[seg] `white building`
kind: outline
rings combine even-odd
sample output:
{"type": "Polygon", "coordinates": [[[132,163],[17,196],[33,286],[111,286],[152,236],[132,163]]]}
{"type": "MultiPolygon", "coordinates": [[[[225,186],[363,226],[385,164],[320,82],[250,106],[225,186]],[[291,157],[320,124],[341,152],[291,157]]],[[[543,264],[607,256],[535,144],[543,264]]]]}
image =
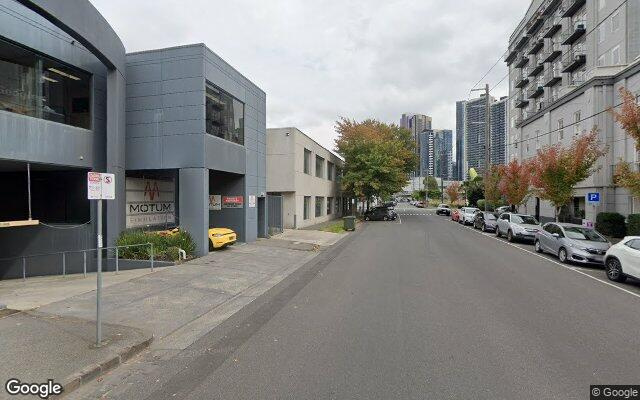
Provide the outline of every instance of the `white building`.
{"type": "Polygon", "coordinates": [[[267,129],[267,191],[270,196],[282,196],[282,222],[284,228],[301,228],[327,221],[342,216],[342,212],[346,207],[340,189],[340,179],[343,162],[339,157],[316,142],[298,129],[293,127],[267,129]]]}

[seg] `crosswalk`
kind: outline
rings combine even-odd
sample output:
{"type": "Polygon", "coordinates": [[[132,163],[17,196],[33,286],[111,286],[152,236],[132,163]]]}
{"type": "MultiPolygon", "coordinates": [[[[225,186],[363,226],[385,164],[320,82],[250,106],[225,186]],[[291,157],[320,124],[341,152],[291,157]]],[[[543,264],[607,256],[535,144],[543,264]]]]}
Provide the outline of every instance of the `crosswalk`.
{"type": "Polygon", "coordinates": [[[412,212],[408,213],[404,212],[400,212],[396,211],[398,215],[403,216],[428,216],[435,215],[435,213],[420,213],[412,212]]]}

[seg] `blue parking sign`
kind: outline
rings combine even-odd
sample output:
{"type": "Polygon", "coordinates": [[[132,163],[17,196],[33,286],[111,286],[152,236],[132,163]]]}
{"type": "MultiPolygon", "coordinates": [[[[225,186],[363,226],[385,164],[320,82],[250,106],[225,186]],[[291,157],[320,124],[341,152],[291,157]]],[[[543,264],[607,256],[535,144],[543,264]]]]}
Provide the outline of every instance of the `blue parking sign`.
{"type": "Polygon", "coordinates": [[[600,193],[598,192],[589,192],[587,196],[587,201],[590,203],[599,203],[600,201],[600,193]]]}

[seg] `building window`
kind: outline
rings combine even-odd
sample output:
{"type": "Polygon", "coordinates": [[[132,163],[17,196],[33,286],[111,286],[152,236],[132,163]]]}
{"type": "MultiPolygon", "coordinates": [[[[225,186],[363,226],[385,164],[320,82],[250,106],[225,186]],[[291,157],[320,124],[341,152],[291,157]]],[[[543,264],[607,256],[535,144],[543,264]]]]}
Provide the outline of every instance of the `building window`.
{"type": "Polygon", "coordinates": [[[325,159],[321,157],[316,155],[315,175],[320,178],[324,178],[324,165],[325,159]]]}
{"type": "Polygon", "coordinates": [[[611,30],[612,32],[616,32],[620,27],[620,15],[619,11],[616,11],[611,17],[611,30]]]}
{"type": "Polygon", "coordinates": [[[605,65],[606,61],[606,54],[603,54],[599,57],[598,57],[596,65],[599,67],[601,67],[605,65]]]}
{"type": "Polygon", "coordinates": [[[306,174],[310,174],[311,166],[311,151],[306,149],[304,149],[304,173],[306,174]]]}
{"type": "Polygon", "coordinates": [[[341,208],[340,207],[341,203],[340,198],[336,197],[335,200],[335,206],[334,210],[336,213],[340,213],[341,212],[341,208]]]}
{"type": "Polygon", "coordinates": [[[323,215],[324,201],[324,197],[316,196],[315,199],[315,217],[320,217],[323,215]]]}
{"type": "Polygon", "coordinates": [[[326,211],[327,215],[331,215],[332,213],[333,202],[333,198],[331,197],[327,197],[327,206],[326,211]]]}
{"type": "Polygon", "coordinates": [[[576,111],[574,114],[574,134],[576,134],[576,135],[580,133],[580,127],[581,115],[581,111],[576,111]]]}
{"type": "Polygon", "coordinates": [[[620,49],[620,45],[616,46],[611,50],[612,58],[612,65],[617,65],[621,64],[621,58],[620,49]]]}
{"type": "Polygon", "coordinates": [[[91,129],[91,107],[90,103],[91,91],[90,85],[91,75],[46,57],[38,55],[30,50],[0,40],[0,110],[12,112],[52,121],[87,129],[91,129]]]}
{"type": "Polygon", "coordinates": [[[208,82],[207,81],[205,99],[206,97],[206,131],[207,133],[232,142],[243,145],[244,143],[244,104],[227,93],[208,82]]]}
{"type": "Polygon", "coordinates": [[[598,43],[602,43],[605,41],[606,27],[606,23],[604,23],[598,27],[598,43]]]}
{"type": "Polygon", "coordinates": [[[303,207],[303,218],[304,220],[308,220],[310,216],[310,207],[311,197],[309,196],[304,196],[303,207]]]}
{"type": "Polygon", "coordinates": [[[563,119],[559,119],[557,123],[558,131],[558,136],[559,140],[562,140],[564,136],[563,133],[564,133],[563,129],[564,125],[563,123],[563,119]]]}
{"type": "Polygon", "coordinates": [[[327,164],[327,178],[329,181],[333,181],[334,179],[334,165],[333,163],[328,161],[327,164]]]}

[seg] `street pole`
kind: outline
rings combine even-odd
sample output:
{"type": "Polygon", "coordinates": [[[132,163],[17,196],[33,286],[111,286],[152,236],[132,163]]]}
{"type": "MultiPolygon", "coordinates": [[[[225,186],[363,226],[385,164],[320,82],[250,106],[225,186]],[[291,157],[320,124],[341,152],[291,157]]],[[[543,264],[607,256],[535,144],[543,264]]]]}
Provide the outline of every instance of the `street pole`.
{"type": "Polygon", "coordinates": [[[444,204],[444,181],[443,177],[444,173],[444,163],[445,151],[443,150],[441,150],[441,203],[444,204]]]}
{"type": "MultiPolygon", "coordinates": [[[[491,117],[490,111],[489,84],[486,84],[485,87],[486,107],[485,114],[485,169],[484,167],[485,177],[484,184],[486,185],[488,181],[489,174],[489,170],[491,163],[490,155],[491,137],[490,121],[491,117]]],[[[486,198],[486,190],[484,202],[485,204],[484,211],[488,211],[488,202],[486,198]]]]}
{"type": "Polygon", "coordinates": [[[97,200],[97,276],[96,299],[96,346],[100,346],[102,341],[101,318],[101,300],[102,278],[102,199],[97,200]]]}

